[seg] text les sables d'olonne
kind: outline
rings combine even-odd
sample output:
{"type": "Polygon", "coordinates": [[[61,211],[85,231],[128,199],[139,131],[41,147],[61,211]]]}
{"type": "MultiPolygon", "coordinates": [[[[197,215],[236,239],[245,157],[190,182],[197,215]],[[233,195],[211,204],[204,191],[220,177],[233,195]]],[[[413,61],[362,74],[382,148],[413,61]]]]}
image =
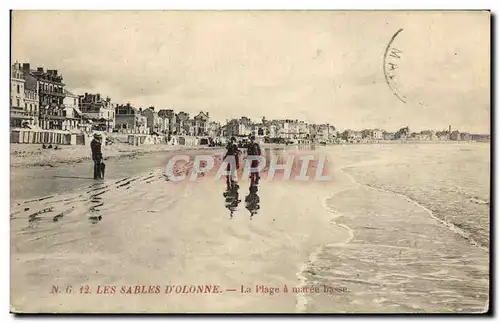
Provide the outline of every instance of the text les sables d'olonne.
{"type": "Polygon", "coordinates": [[[240,285],[240,289],[232,288],[223,289],[220,285],[167,285],[163,286],[159,285],[123,285],[119,286],[113,285],[100,285],[93,287],[86,285],[81,285],[74,289],[72,285],[58,286],[52,286],[51,294],[86,294],[109,295],[122,294],[122,295],[167,294],[219,294],[225,292],[234,292],[242,294],[246,294],[275,295],[292,293],[293,294],[315,294],[324,293],[328,294],[341,293],[346,293],[350,291],[345,287],[324,285],[290,287],[285,284],[281,286],[270,286],[262,285],[248,286],[240,285]]]}

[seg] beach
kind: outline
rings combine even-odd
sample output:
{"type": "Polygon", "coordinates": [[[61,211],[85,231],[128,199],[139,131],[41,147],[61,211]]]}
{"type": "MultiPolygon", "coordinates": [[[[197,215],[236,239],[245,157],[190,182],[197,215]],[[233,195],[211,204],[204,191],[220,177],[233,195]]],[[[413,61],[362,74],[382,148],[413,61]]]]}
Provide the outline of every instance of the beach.
{"type": "MultiPolygon", "coordinates": [[[[90,160],[90,146],[84,145],[58,145],[59,150],[51,149],[43,149],[41,144],[11,144],[10,148],[11,163],[11,167],[26,167],[41,166],[54,167],[61,164],[72,164],[90,160]]],[[[197,150],[204,149],[209,149],[209,147],[195,146],[185,146],[161,144],[153,145],[146,145],[136,146],[125,143],[118,142],[105,147],[105,159],[130,158],[143,154],[158,152],[197,150]]]]}
{"type": "MultiPolygon", "coordinates": [[[[16,312],[177,313],[479,313],[487,311],[489,280],[489,199],[490,145],[482,143],[449,143],[437,144],[407,143],[393,144],[265,148],[265,156],[307,154],[328,157],[329,181],[306,181],[262,180],[257,187],[261,209],[254,215],[245,207],[245,198],[250,194],[248,178],[238,180],[240,204],[231,212],[226,206],[224,194],[227,184],[208,175],[196,181],[173,181],[165,176],[165,164],[176,153],[213,155],[218,166],[223,149],[169,151],[165,148],[141,148],[113,145],[105,148],[109,169],[105,181],[77,177],[90,177],[91,163],[78,149],[64,159],[52,152],[24,157],[14,151],[31,151],[26,147],[13,147],[11,191],[11,310],[16,312]],[[209,293],[196,293],[196,286],[212,286],[209,293]]],[[[193,164],[187,163],[178,173],[188,173],[193,164]]]]}

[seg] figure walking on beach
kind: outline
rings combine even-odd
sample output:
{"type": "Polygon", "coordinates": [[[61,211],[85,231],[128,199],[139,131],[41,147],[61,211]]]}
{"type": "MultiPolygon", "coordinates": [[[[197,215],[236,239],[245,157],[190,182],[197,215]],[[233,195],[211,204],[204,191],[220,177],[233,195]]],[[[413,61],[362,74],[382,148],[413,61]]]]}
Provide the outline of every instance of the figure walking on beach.
{"type": "Polygon", "coordinates": [[[91,147],[92,159],[94,163],[94,179],[103,179],[103,175],[101,170],[102,168],[102,158],[103,160],[102,153],[101,142],[102,138],[100,134],[96,133],[95,135],[94,133],[94,138],[91,142],[91,147]]]}
{"type": "Polygon", "coordinates": [[[227,151],[223,159],[224,160],[225,160],[229,157],[230,158],[234,158],[234,163],[231,163],[231,161],[228,161],[227,169],[225,170],[230,171],[230,175],[227,176],[227,180],[226,182],[228,186],[229,187],[234,181],[236,170],[240,169],[239,168],[239,157],[240,151],[236,143],[236,139],[235,137],[231,137],[230,142],[229,142],[227,147],[227,151]],[[234,167],[230,166],[234,165],[234,167]]]}
{"type": "MultiPolygon", "coordinates": [[[[248,143],[247,150],[247,155],[250,156],[259,156],[261,155],[261,151],[260,146],[256,141],[255,143],[255,136],[251,134],[250,138],[250,142],[248,143]]],[[[253,171],[250,174],[251,181],[251,185],[258,185],[259,180],[260,176],[259,172],[253,171]]],[[[259,165],[259,161],[257,160],[252,160],[251,167],[256,169],[259,165]]]]}

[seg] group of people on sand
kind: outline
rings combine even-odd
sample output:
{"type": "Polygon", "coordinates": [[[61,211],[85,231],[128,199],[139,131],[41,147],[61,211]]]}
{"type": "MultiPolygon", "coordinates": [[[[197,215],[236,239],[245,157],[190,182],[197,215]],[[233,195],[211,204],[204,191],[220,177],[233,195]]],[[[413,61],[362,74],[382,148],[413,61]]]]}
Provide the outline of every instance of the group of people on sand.
{"type": "MultiPolygon", "coordinates": [[[[94,179],[103,179],[104,175],[104,167],[102,149],[102,135],[98,133],[95,133],[91,142],[91,152],[94,165],[94,179]]],[[[232,136],[227,146],[227,150],[223,160],[226,160],[230,155],[235,161],[235,165],[228,163],[227,170],[232,172],[234,174],[240,167],[240,160],[241,151],[238,147],[237,142],[235,137],[232,136]]],[[[247,156],[260,156],[261,152],[260,145],[255,140],[255,135],[250,135],[248,144],[246,146],[247,152],[247,156]]],[[[251,172],[250,176],[251,178],[251,186],[258,185],[260,177],[259,172],[251,172]]],[[[259,166],[259,160],[252,160],[251,167],[255,169],[259,166]]],[[[227,182],[228,186],[235,182],[232,176],[227,176],[227,182]]]]}
{"type": "MultiPolygon", "coordinates": [[[[238,170],[240,166],[239,157],[241,155],[241,151],[238,147],[237,142],[235,137],[231,137],[227,147],[227,151],[223,159],[226,160],[229,158],[234,158],[235,162],[233,168],[236,167],[233,170],[230,161],[227,167],[227,171],[229,171],[233,174],[238,170]]],[[[247,144],[245,148],[247,149],[247,156],[261,156],[261,151],[260,146],[255,140],[255,136],[251,135],[247,144]]],[[[259,180],[260,176],[258,172],[251,172],[250,175],[251,181],[251,185],[258,185],[259,180]]],[[[259,165],[259,160],[252,160],[251,167],[256,169],[259,165]]],[[[233,180],[233,175],[227,177],[227,184],[230,185],[233,180]]]]}
{"type": "Polygon", "coordinates": [[[49,149],[60,150],[61,148],[56,145],[52,146],[52,144],[46,145],[47,144],[42,144],[42,149],[49,149]]]}
{"type": "MultiPolygon", "coordinates": [[[[239,169],[240,165],[239,159],[242,152],[238,147],[237,141],[235,137],[231,137],[227,147],[227,151],[224,157],[224,160],[228,160],[228,158],[234,158],[235,163],[232,164],[229,162],[226,170],[232,174],[226,177],[227,190],[223,193],[226,200],[226,206],[230,211],[230,218],[232,218],[235,210],[240,202],[238,191],[239,187],[234,178],[234,173],[239,169]],[[236,169],[232,169],[233,166],[236,169]]],[[[250,172],[250,181],[249,194],[245,198],[246,208],[250,211],[251,217],[257,213],[260,208],[260,199],[257,193],[260,176],[259,172],[250,172]]],[[[259,144],[255,140],[255,136],[251,135],[248,142],[245,147],[247,150],[247,156],[261,156],[261,149],[259,144]]],[[[259,160],[252,160],[251,167],[255,169],[259,166],[259,160]]]]}

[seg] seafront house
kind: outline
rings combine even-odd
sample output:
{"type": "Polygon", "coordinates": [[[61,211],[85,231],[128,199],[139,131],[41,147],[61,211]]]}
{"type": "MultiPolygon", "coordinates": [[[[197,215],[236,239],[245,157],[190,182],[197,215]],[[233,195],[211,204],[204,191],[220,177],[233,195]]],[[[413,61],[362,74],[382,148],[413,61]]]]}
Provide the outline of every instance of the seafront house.
{"type": "Polygon", "coordinates": [[[159,121],[162,135],[163,134],[169,134],[170,124],[170,120],[167,118],[166,118],[159,116],[159,121]]]}
{"type": "Polygon", "coordinates": [[[193,118],[194,120],[194,135],[197,136],[208,136],[209,131],[209,125],[210,119],[209,114],[210,113],[201,111],[200,113],[193,118]]]}
{"type": "Polygon", "coordinates": [[[310,143],[310,133],[309,124],[303,121],[298,121],[297,124],[298,139],[300,144],[310,143]]]}
{"type": "Polygon", "coordinates": [[[251,122],[249,118],[245,117],[241,117],[240,119],[233,119],[227,122],[226,127],[226,129],[228,137],[244,137],[249,135],[253,133],[254,129],[251,122]]]}
{"type": "Polygon", "coordinates": [[[177,118],[175,112],[171,109],[162,109],[158,111],[158,116],[162,118],[163,118],[165,126],[165,131],[169,134],[173,134],[176,130],[177,118]]]}
{"type": "Polygon", "coordinates": [[[354,143],[362,141],[363,135],[362,131],[357,131],[348,129],[343,132],[341,138],[342,136],[342,139],[348,141],[346,142],[354,143]]]}
{"type": "MultiPolygon", "coordinates": [[[[316,125],[316,130],[315,139],[316,141],[325,142],[330,142],[336,139],[337,137],[337,131],[335,127],[335,126],[328,124],[318,124],[320,125],[316,125]]],[[[349,133],[347,137],[351,138],[353,140],[361,140],[362,136],[362,132],[358,131],[348,130],[349,133]]],[[[342,138],[346,140],[348,139],[342,138]]]]}
{"type": "Polygon", "coordinates": [[[146,124],[149,129],[150,133],[148,134],[153,134],[153,133],[158,131],[157,127],[158,123],[158,113],[155,111],[153,106],[150,107],[141,111],[141,115],[145,117],[146,117],[146,124]]]}
{"type": "Polygon", "coordinates": [[[222,135],[220,122],[210,121],[208,125],[208,136],[212,138],[223,136],[222,135]]]}
{"type": "Polygon", "coordinates": [[[141,114],[142,112],[142,108],[138,109],[134,107],[129,103],[125,105],[120,105],[116,106],[115,110],[116,114],[115,119],[116,126],[119,132],[128,133],[134,133],[149,134],[149,129],[147,126],[147,118],[141,114]]]}
{"type": "Polygon", "coordinates": [[[196,136],[196,121],[193,119],[189,119],[185,121],[184,122],[184,129],[185,129],[188,136],[196,136]]]}
{"type": "Polygon", "coordinates": [[[154,106],[152,106],[142,111],[142,116],[146,117],[146,122],[147,126],[150,130],[150,133],[153,134],[153,133],[160,134],[164,133],[168,131],[168,119],[165,119],[160,116],[158,112],[156,112],[154,106]]]}
{"type": "Polygon", "coordinates": [[[385,132],[384,130],[383,135],[383,140],[393,140],[394,138],[395,133],[393,132],[385,132]]]}
{"type": "Polygon", "coordinates": [[[19,63],[17,62],[11,66],[10,91],[10,127],[21,127],[25,122],[29,122],[31,119],[27,113],[25,102],[25,82],[22,69],[19,63]]]}
{"type": "Polygon", "coordinates": [[[82,113],[79,108],[79,96],[71,92],[64,88],[65,96],[63,102],[64,107],[62,111],[62,116],[66,118],[63,122],[62,126],[62,130],[72,130],[77,129],[81,119],[82,113]]]}
{"type": "Polygon", "coordinates": [[[37,128],[39,125],[39,104],[38,87],[38,83],[36,79],[32,76],[28,74],[28,75],[24,77],[25,81],[25,89],[24,93],[25,109],[27,111],[27,115],[29,119],[27,121],[30,128],[37,128]]]}
{"type": "Polygon", "coordinates": [[[239,123],[237,119],[233,119],[229,121],[226,121],[225,129],[225,133],[227,137],[231,137],[239,135],[238,134],[239,123]]]}
{"type": "Polygon", "coordinates": [[[112,132],[115,127],[116,121],[116,113],[115,104],[112,103],[110,97],[105,97],[98,93],[94,94],[88,93],[83,94],[85,95],[78,95],[78,101],[79,107],[82,113],[86,116],[92,121],[93,127],[96,130],[103,131],[112,132]]]}
{"type": "Polygon", "coordinates": [[[420,133],[421,140],[435,140],[437,139],[435,131],[431,130],[422,130],[420,133]]]}
{"type": "Polygon", "coordinates": [[[177,113],[176,118],[177,121],[176,126],[174,133],[178,135],[189,135],[190,128],[191,124],[187,121],[189,121],[189,114],[185,112],[181,111],[182,112],[177,113]]]}
{"type": "Polygon", "coordinates": [[[470,133],[461,133],[461,140],[465,141],[469,141],[472,140],[472,137],[470,133]]]}
{"type": "Polygon", "coordinates": [[[38,86],[39,110],[39,126],[43,129],[53,129],[62,130],[65,119],[62,112],[64,105],[63,101],[65,96],[64,89],[63,76],[58,74],[58,70],[45,69],[38,66],[36,70],[32,70],[29,63],[23,63],[22,69],[25,79],[32,77],[36,79],[38,86]]]}
{"type": "Polygon", "coordinates": [[[402,127],[404,128],[400,128],[396,133],[395,132],[394,139],[399,140],[403,140],[407,139],[410,135],[411,133],[409,127],[402,127]]]}
{"type": "Polygon", "coordinates": [[[453,131],[452,131],[450,135],[450,140],[456,141],[467,140],[471,140],[471,135],[468,133],[461,133],[457,130],[453,131]]]}
{"type": "Polygon", "coordinates": [[[384,130],[380,129],[373,129],[371,130],[370,131],[370,135],[371,139],[376,140],[383,140],[384,136],[384,130]]]}

